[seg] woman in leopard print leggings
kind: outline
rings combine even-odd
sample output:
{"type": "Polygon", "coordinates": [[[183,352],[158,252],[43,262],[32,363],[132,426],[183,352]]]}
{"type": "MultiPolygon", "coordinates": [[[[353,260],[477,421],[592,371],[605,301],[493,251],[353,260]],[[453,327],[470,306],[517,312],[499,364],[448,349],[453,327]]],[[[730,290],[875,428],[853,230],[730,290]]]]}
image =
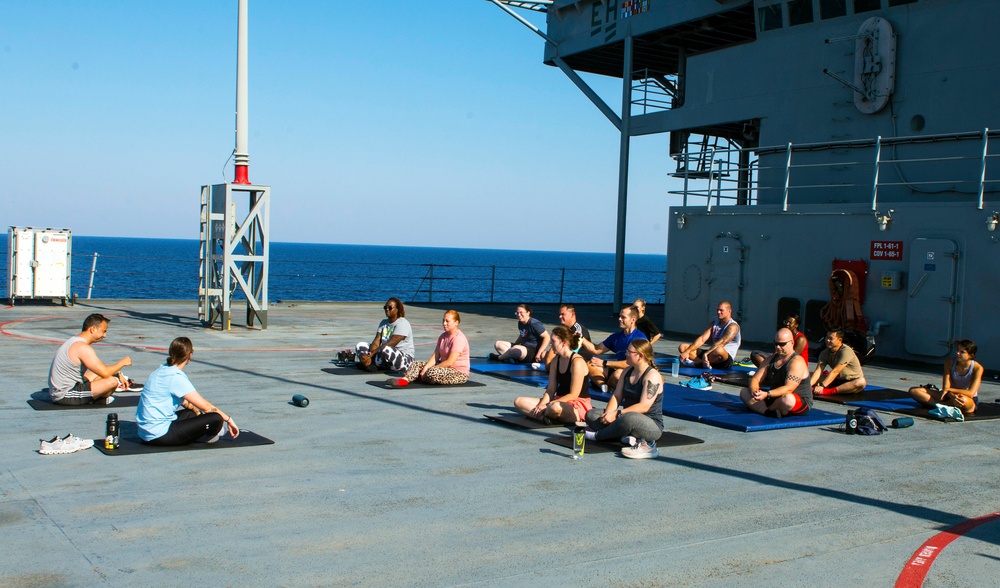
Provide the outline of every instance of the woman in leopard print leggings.
{"type": "Polygon", "coordinates": [[[439,337],[434,353],[427,362],[414,362],[408,369],[404,377],[397,380],[390,380],[390,384],[403,387],[416,380],[427,384],[452,385],[464,384],[468,379],[470,368],[470,350],[468,340],[459,328],[460,322],[459,312],[449,309],[444,315],[442,322],[444,333],[439,337]]]}

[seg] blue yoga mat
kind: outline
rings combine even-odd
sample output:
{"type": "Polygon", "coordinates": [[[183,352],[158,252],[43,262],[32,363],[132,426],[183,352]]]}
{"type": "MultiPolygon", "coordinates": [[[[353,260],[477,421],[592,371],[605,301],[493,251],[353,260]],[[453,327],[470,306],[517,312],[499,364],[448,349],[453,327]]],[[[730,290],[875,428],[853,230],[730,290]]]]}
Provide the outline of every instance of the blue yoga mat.
{"type": "Polygon", "coordinates": [[[921,408],[921,405],[915,400],[911,398],[903,399],[881,400],[866,400],[850,401],[845,403],[845,405],[869,408],[870,409],[891,412],[897,411],[901,409],[914,409],[921,408]]]}
{"type": "Polygon", "coordinates": [[[665,384],[664,391],[663,413],[672,417],[738,431],[749,432],[790,428],[842,424],[845,415],[812,408],[806,415],[785,417],[780,419],[771,418],[748,411],[739,398],[734,396],[712,391],[701,391],[683,387],[673,384],[665,384]]]}
{"type": "Polygon", "coordinates": [[[548,381],[548,376],[546,372],[532,369],[528,364],[513,364],[493,362],[485,362],[479,363],[473,362],[470,366],[471,371],[477,373],[492,376],[517,382],[532,386],[545,387],[548,381]]]}

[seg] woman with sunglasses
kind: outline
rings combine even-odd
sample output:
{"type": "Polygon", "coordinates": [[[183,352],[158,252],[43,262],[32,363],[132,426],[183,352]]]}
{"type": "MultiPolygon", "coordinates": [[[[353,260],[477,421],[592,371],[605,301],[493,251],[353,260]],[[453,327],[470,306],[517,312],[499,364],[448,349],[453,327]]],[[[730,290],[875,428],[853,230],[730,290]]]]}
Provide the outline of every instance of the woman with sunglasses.
{"type": "Polygon", "coordinates": [[[621,453],[625,457],[635,459],[656,458],[658,454],[656,443],[663,431],[662,406],[663,380],[654,363],[652,346],[645,338],[631,341],[626,351],[627,367],[618,381],[615,391],[604,410],[592,409],[586,415],[586,422],[589,428],[585,433],[587,439],[600,441],[618,439],[630,447],[623,448],[621,453]]]}
{"type": "Polygon", "coordinates": [[[802,356],[796,353],[793,344],[794,335],[790,329],[782,328],[775,335],[774,346],[775,350],[760,367],[751,379],[749,387],[741,389],[740,396],[749,410],[773,418],[803,415],[809,411],[813,401],[813,397],[808,366],[802,356]]]}
{"type": "Polygon", "coordinates": [[[400,299],[392,296],[383,307],[386,318],[379,323],[375,336],[370,345],[360,341],[356,346],[357,365],[359,369],[372,372],[380,370],[387,371],[406,371],[414,360],[414,350],[412,328],[405,316],[405,309],[400,299]]]}

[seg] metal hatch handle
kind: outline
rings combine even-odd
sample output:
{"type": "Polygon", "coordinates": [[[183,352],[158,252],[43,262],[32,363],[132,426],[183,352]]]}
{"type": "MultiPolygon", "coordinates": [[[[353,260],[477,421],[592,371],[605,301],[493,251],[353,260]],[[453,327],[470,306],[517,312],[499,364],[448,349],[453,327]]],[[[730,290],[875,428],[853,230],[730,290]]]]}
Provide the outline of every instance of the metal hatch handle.
{"type": "Polygon", "coordinates": [[[908,296],[911,298],[915,297],[918,290],[919,290],[923,283],[927,278],[928,274],[925,272],[914,286],[912,290],[909,292],[908,296]]]}

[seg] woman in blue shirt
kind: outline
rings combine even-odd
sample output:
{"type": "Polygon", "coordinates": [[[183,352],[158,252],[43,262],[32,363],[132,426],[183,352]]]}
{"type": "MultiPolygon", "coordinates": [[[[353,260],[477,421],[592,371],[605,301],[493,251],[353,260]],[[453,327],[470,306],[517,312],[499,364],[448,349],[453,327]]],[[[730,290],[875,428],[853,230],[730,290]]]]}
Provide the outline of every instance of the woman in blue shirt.
{"type": "Polygon", "coordinates": [[[178,337],[171,342],[167,361],[150,375],[140,397],[136,418],[140,438],[149,445],[172,446],[190,444],[201,438],[210,443],[217,441],[227,430],[234,439],[239,435],[239,429],[231,418],[201,396],[183,371],[193,356],[193,346],[188,337],[178,337]]]}

